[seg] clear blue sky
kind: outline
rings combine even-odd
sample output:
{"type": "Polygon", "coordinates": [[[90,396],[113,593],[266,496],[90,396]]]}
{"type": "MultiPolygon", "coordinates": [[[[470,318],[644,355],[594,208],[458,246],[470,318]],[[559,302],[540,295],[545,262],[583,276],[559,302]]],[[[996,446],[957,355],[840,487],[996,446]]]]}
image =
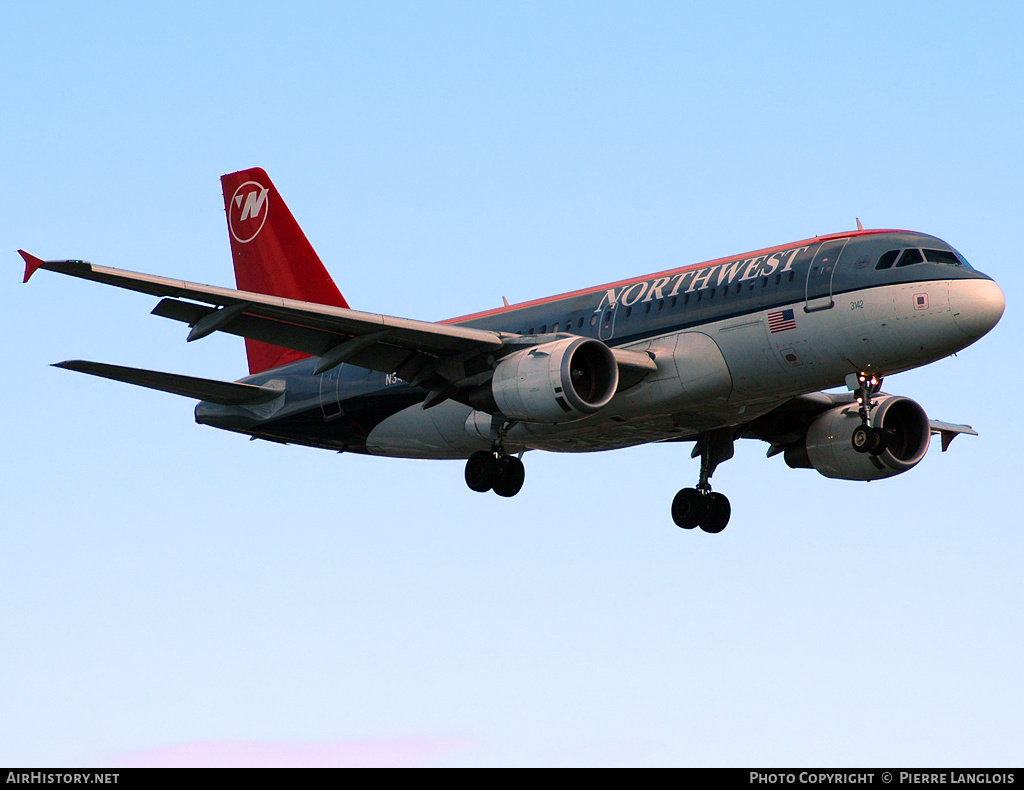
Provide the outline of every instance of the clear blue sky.
{"type": "Polygon", "coordinates": [[[8,250],[0,294],[6,348],[0,481],[0,765],[275,764],[470,765],[1021,765],[1024,739],[1021,443],[1015,414],[1021,391],[1021,257],[1024,12],[1020,4],[886,3],[340,3],[66,3],[7,4],[0,61],[0,237],[8,250]],[[246,373],[241,340],[217,336],[186,346],[182,326],[148,315],[156,300],[42,272],[24,287],[16,249],[230,286],[233,282],[218,176],[254,164],[267,168],[353,307],[431,320],[855,226],[912,228],[942,236],[1002,285],[1009,307],[1000,326],[960,356],[887,380],[885,389],[917,399],[933,417],[978,429],[901,477],[869,484],[836,482],[764,457],[765,446],[746,442],[714,478],[733,503],[733,522],[721,536],[685,533],[670,524],[668,502],[698,475],[687,446],[654,446],[592,456],[527,455],[527,486],[513,501],[469,492],[459,464],[373,459],[260,443],[193,424],[191,401],[53,369],[48,363],[76,357],[230,379],[246,373]]]}

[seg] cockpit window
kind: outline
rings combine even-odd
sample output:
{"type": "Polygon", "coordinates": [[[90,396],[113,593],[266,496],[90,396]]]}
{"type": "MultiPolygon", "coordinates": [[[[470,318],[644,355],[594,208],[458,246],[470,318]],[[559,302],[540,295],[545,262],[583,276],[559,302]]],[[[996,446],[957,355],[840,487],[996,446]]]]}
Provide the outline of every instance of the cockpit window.
{"type": "Polygon", "coordinates": [[[924,260],[920,250],[915,248],[911,248],[904,251],[896,265],[897,268],[920,263],[924,260]]]}
{"type": "Polygon", "coordinates": [[[896,258],[900,251],[898,250],[892,250],[883,254],[879,259],[875,267],[876,270],[886,269],[891,268],[896,258]]]}
{"type": "Polygon", "coordinates": [[[925,257],[928,262],[952,265],[962,265],[959,259],[952,251],[945,250],[925,249],[924,252],[925,257]]]}
{"type": "Polygon", "coordinates": [[[925,262],[935,263],[958,266],[971,267],[960,254],[953,250],[927,249],[922,250],[913,248],[902,250],[890,250],[880,256],[874,268],[880,270],[892,268],[894,264],[897,268],[925,262]]]}
{"type": "Polygon", "coordinates": [[[961,265],[968,269],[974,269],[971,265],[963,255],[957,250],[953,249],[953,253],[955,254],[961,265]]]}

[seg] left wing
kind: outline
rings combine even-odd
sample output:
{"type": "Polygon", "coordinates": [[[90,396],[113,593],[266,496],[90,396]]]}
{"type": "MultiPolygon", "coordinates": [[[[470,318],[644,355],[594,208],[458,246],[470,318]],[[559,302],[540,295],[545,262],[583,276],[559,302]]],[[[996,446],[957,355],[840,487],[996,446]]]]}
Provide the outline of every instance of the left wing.
{"type": "MultiPolygon", "coordinates": [[[[339,307],[190,282],[95,265],[81,260],[44,261],[19,249],[26,264],[25,283],[39,268],[163,298],[152,313],[191,325],[190,341],[220,331],[281,346],[321,358],[314,372],[321,373],[343,362],[391,374],[432,391],[435,403],[463,388],[476,386],[490,378],[495,358],[550,339],[543,336],[526,338],[515,334],[367,313],[339,307]]],[[[657,368],[648,354],[612,348],[618,367],[644,374],[657,368]]]]}
{"type": "Polygon", "coordinates": [[[256,339],[321,357],[320,372],[343,362],[398,375],[412,381],[428,366],[444,358],[471,357],[503,348],[502,333],[366,313],[347,309],[93,265],[84,261],[43,261],[19,250],[26,263],[25,282],[39,268],[164,298],[152,313],[191,324],[190,341],[218,331],[256,339]]]}

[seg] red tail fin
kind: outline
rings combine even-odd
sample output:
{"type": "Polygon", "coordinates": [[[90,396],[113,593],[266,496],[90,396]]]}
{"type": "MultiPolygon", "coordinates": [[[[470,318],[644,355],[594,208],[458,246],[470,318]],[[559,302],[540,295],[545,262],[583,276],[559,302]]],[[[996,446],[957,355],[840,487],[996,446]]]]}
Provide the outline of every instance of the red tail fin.
{"type": "MultiPolygon", "coordinates": [[[[258,167],[221,176],[237,288],[241,290],[346,308],[349,306],[265,171],[258,167]]],[[[250,374],[305,358],[307,354],[257,341],[245,339],[250,374]]]]}

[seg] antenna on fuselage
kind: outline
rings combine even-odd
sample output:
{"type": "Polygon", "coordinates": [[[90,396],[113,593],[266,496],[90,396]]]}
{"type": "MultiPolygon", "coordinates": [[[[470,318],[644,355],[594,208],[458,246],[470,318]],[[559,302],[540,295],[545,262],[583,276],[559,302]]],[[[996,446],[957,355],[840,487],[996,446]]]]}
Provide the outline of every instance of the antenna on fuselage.
{"type": "Polygon", "coordinates": [[[859,217],[856,220],[857,229],[858,231],[862,231],[865,229],[859,217]]]}

